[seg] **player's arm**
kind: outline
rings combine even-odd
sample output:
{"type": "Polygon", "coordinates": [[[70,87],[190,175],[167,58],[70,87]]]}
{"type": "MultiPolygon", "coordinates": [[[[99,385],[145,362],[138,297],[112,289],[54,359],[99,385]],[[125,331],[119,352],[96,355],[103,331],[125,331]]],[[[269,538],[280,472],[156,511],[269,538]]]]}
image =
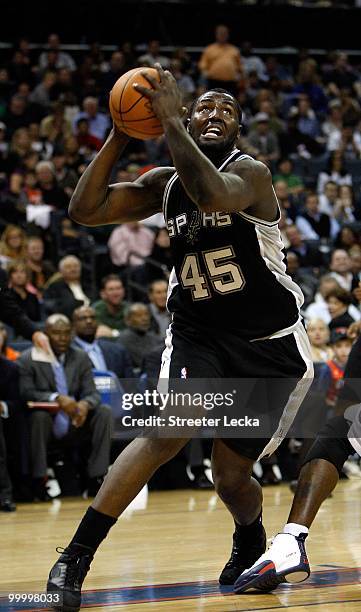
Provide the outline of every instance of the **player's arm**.
{"type": "Polygon", "coordinates": [[[213,164],[200,150],[190,136],[179,118],[173,118],[164,123],[165,133],[177,172],[188,195],[202,211],[207,212],[221,211],[236,212],[251,208],[254,215],[269,221],[273,221],[277,214],[277,202],[272,189],[272,179],[270,171],[264,163],[253,160],[241,160],[230,165],[227,172],[220,173],[213,164]]]}
{"type": "Polygon", "coordinates": [[[200,150],[184,126],[181,116],[181,97],[174,77],[168,72],[157,66],[160,77],[160,83],[148,75],[144,75],[154,89],[149,89],[135,84],[137,90],[147,96],[151,100],[154,111],[162,123],[174,164],[183,186],[191,200],[204,212],[222,211],[235,212],[251,208],[253,214],[268,221],[273,221],[277,213],[277,202],[272,189],[271,173],[263,163],[252,160],[246,160],[232,164],[228,172],[220,173],[213,164],[200,150]]]}
{"type": "Polygon", "coordinates": [[[162,210],[162,198],[165,185],[167,181],[174,172],[173,168],[157,168],[149,171],[133,182],[127,182],[109,185],[110,176],[114,166],[129,140],[128,136],[114,128],[113,128],[107,140],[97,155],[89,165],[81,177],[73,194],[69,207],[69,215],[75,221],[86,226],[93,226],[142,220],[162,210]]]}

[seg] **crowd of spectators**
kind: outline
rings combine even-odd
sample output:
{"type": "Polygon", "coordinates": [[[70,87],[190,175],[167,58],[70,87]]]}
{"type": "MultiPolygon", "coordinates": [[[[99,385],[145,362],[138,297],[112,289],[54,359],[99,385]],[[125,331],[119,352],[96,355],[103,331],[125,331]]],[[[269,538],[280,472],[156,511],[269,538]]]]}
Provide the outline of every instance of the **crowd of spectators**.
{"type": "MultiPolygon", "coordinates": [[[[361,318],[361,65],[350,61],[345,52],[330,52],[316,59],[304,49],[296,59],[257,55],[249,42],[230,41],[229,27],[219,24],[215,31],[215,39],[198,58],[179,48],[171,54],[163,53],[158,40],[149,41],[147,52],[138,57],[131,43],[125,41],[113,52],[104,52],[99,44],[92,44],[87,52],[64,52],[58,34],[50,34],[46,45],[39,49],[23,37],[0,63],[0,283],[8,284],[16,299],[32,321],[52,332],[60,325],[66,374],[66,355],[76,348],[87,355],[94,369],[114,371],[119,379],[141,376],[154,355],[159,356],[169,320],[166,304],[167,281],[172,267],[168,234],[161,214],[143,222],[103,228],[80,228],[67,215],[67,208],[78,179],[100,149],[111,127],[107,97],[114,82],[126,71],[140,65],[151,66],[158,62],[174,74],[186,105],[209,87],[224,87],[237,97],[243,110],[243,125],[238,147],[270,166],[281,211],[280,229],[285,244],[288,273],[300,285],[305,297],[304,313],[316,363],[329,367],[322,380],[338,376],[345,362],[345,329],[361,318]]],[[[39,380],[32,347],[19,356],[25,346],[22,338],[15,338],[13,329],[0,324],[1,363],[9,364],[8,377],[20,376],[20,394],[12,398],[9,384],[0,389],[0,455],[7,437],[14,481],[27,470],[35,481],[35,496],[46,499],[47,445],[52,430],[50,412],[31,411],[30,439],[25,436],[30,420],[20,418],[20,403],[39,402],[39,380]],[[18,446],[8,441],[10,431],[29,452],[29,463],[19,456],[18,446]],[[19,371],[13,369],[14,360],[20,364],[19,371]]],[[[132,181],[153,166],[172,164],[166,142],[162,136],[152,141],[131,141],[113,173],[112,181],[132,181]]],[[[81,444],[88,440],[96,406],[101,406],[94,384],[84,401],[80,380],[71,400],[60,400],[71,420],[78,409],[88,427],[81,444]]],[[[87,476],[92,480],[83,486],[93,491],[104,473],[94,473],[90,450],[87,476]]],[[[9,482],[0,472],[0,505],[9,498],[9,482]]],[[[58,390],[55,374],[42,392],[47,401],[58,390]]],[[[68,397],[73,380],[64,381],[64,371],[62,397],[68,397]]],[[[110,437],[111,422],[106,423],[110,437]]]]}

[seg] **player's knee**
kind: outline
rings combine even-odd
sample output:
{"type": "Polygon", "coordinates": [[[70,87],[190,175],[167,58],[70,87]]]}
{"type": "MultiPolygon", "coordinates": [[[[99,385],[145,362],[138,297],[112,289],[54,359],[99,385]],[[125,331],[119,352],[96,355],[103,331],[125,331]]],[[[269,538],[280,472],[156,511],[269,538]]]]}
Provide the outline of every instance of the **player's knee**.
{"type": "Polygon", "coordinates": [[[227,504],[232,502],[236,496],[239,496],[242,492],[242,490],[248,487],[250,480],[250,474],[247,472],[240,472],[222,473],[218,472],[217,474],[214,474],[214,481],[215,489],[220,498],[227,504]]]}
{"type": "Polygon", "coordinates": [[[303,465],[319,460],[324,460],[334,465],[340,474],[343,466],[349,455],[353,450],[347,436],[349,426],[343,417],[335,417],[326,424],[309,450],[304,460],[303,465]]]}
{"type": "Polygon", "coordinates": [[[147,444],[149,453],[156,461],[160,465],[164,464],[174,457],[181,449],[185,445],[186,441],[181,440],[177,439],[149,439],[147,444]]]}

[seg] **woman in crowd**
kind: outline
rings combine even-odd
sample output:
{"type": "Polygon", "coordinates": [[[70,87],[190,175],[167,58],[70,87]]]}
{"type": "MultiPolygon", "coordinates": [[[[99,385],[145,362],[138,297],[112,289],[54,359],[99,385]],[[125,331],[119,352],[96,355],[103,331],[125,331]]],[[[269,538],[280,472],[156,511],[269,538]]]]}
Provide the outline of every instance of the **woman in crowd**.
{"type": "Polygon", "coordinates": [[[339,185],[347,185],[352,186],[352,177],[345,168],[344,163],[344,158],[342,152],[337,150],[331,152],[328,162],[327,166],[326,171],[320,173],[318,177],[318,181],[317,190],[320,195],[324,192],[324,187],[327,182],[332,181],[339,185]]]}
{"type": "Polygon", "coordinates": [[[328,344],[330,339],[330,332],[326,323],[322,319],[316,318],[310,320],[307,325],[307,334],[310,341],[312,359],[314,363],[325,363],[332,358],[333,352],[328,344]]]}
{"type": "Polygon", "coordinates": [[[26,256],[26,234],[20,227],[10,224],[5,229],[1,236],[0,245],[0,263],[3,268],[5,268],[14,261],[19,260],[25,260],[26,256]]]}
{"type": "Polygon", "coordinates": [[[331,318],[329,325],[330,330],[342,328],[347,328],[356,321],[349,313],[348,308],[352,301],[352,297],[350,293],[340,287],[329,292],[328,296],[326,298],[327,305],[331,318]]]}

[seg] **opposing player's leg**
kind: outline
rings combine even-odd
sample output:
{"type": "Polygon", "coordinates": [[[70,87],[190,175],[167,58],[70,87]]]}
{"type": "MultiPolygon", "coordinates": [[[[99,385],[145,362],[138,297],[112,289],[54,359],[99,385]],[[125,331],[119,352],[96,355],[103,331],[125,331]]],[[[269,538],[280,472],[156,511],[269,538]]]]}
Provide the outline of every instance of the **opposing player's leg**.
{"type": "Polygon", "coordinates": [[[70,543],[64,550],[50,572],[47,588],[49,592],[59,593],[61,603],[55,609],[71,612],[79,610],[81,602],[81,587],[89,568],[95,552],[119,516],[162,464],[170,460],[186,444],[187,440],[171,439],[152,439],[138,438],[131,442],[117,459],[92,504],[88,509],[70,543]]]}
{"type": "Polygon", "coordinates": [[[241,572],[258,558],[264,551],[266,547],[266,535],[262,523],[262,489],[258,482],[252,477],[253,459],[241,455],[226,444],[224,440],[218,439],[213,443],[212,462],[212,471],[216,491],[232,515],[235,523],[235,529],[233,535],[233,545],[230,558],[221,573],[219,580],[220,584],[233,584],[241,572]]]}
{"type": "Polygon", "coordinates": [[[305,547],[305,541],[310,527],[320,507],[336,486],[343,465],[349,455],[353,450],[347,436],[350,425],[343,417],[339,416],[332,419],[326,424],[306,456],[304,465],[301,471],[290,514],[282,533],[277,534],[268,550],[248,569],[237,579],[235,586],[235,592],[240,593],[254,589],[262,591],[271,591],[283,582],[294,583],[301,582],[307,579],[310,574],[309,564],[305,547]]]}

